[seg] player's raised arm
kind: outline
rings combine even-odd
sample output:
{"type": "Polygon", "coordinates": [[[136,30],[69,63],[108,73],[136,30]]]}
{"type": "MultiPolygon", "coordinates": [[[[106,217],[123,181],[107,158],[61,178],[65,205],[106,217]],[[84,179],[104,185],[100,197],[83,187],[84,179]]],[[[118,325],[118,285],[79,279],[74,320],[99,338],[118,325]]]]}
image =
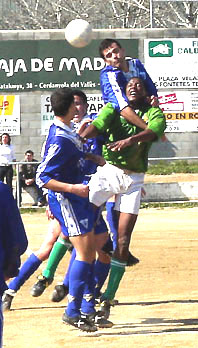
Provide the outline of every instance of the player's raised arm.
{"type": "Polygon", "coordinates": [[[128,122],[133,124],[142,129],[146,129],[147,127],[146,123],[140,118],[130,106],[126,106],[123,110],[122,109],[120,113],[128,122]]]}
{"type": "Polygon", "coordinates": [[[98,134],[99,133],[96,127],[92,124],[90,124],[80,135],[80,137],[84,140],[91,138],[95,138],[98,134]]]}

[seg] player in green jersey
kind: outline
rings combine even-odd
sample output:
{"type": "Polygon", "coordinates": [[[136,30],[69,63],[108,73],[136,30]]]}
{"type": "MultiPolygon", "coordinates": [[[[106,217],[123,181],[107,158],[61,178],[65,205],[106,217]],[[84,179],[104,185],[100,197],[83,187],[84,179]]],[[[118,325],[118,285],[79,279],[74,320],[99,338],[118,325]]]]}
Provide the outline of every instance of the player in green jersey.
{"type": "Polygon", "coordinates": [[[155,141],[161,137],[165,129],[166,125],[165,118],[161,109],[150,105],[148,95],[144,83],[140,78],[134,77],[128,83],[126,89],[126,94],[130,102],[132,108],[138,116],[147,122],[147,128],[143,131],[135,126],[127,122],[113,107],[111,103],[106,104],[101,111],[96,119],[92,123],[81,135],[84,139],[96,136],[101,133],[107,135],[107,142],[103,148],[103,155],[107,163],[94,174],[89,184],[89,193],[90,201],[97,206],[99,206],[114,194],[116,194],[115,207],[119,214],[118,235],[117,246],[112,257],[110,274],[107,288],[102,297],[101,309],[104,311],[107,317],[109,317],[111,301],[114,297],[124,273],[128,254],[131,235],[137,219],[140,205],[141,191],[144,181],[144,175],[147,169],[148,163],[148,153],[153,141],[155,141]]]}

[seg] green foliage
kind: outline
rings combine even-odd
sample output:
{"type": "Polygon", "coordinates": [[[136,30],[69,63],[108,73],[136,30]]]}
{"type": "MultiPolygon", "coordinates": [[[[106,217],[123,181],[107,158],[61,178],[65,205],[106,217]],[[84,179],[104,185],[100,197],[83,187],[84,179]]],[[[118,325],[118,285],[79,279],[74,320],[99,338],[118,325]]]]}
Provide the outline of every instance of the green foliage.
{"type": "Polygon", "coordinates": [[[26,207],[28,208],[22,207],[24,208],[20,208],[20,214],[27,213],[33,214],[36,213],[45,213],[46,208],[36,208],[26,207]]]}
{"type": "Polygon", "coordinates": [[[149,203],[142,202],[140,208],[143,209],[154,208],[159,209],[163,209],[169,207],[177,209],[190,208],[198,207],[198,202],[194,201],[196,202],[188,201],[184,201],[186,202],[147,202],[149,203]]]}
{"type": "Polygon", "coordinates": [[[189,163],[188,161],[183,160],[179,160],[174,162],[160,161],[156,164],[150,164],[147,172],[148,174],[157,175],[165,175],[177,173],[198,173],[198,162],[189,163]]]}

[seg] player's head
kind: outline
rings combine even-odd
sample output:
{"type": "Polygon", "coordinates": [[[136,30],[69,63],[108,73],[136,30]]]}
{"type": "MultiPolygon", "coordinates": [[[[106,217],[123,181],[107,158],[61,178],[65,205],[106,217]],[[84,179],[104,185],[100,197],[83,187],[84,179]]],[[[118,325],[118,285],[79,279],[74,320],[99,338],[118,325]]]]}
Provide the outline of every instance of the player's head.
{"type": "Polygon", "coordinates": [[[102,41],[99,46],[99,53],[101,57],[102,58],[103,58],[107,65],[110,65],[114,67],[118,67],[118,68],[122,65],[124,60],[125,60],[125,50],[123,49],[118,41],[114,39],[109,39],[107,38],[102,41]]]}
{"type": "Polygon", "coordinates": [[[78,123],[79,122],[81,121],[83,117],[87,114],[88,103],[87,102],[87,98],[86,94],[83,91],[76,89],[74,90],[73,91],[74,97],[74,101],[77,111],[77,112],[74,117],[73,121],[78,123]]]}
{"type": "Polygon", "coordinates": [[[130,79],[126,87],[126,95],[131,104],[138,104],[143,102],[144,104],[146,101],[146,99],[148,95],[144,82],[141,78],[135,77],[134,77],[130,79]]]}
{"type": "Polygon", "coordinates": [[[54,91],[52,94],[50,99],[52,108],[54,112],[55,116],[63,117],[68,113],[71,106],[74,105],[74,97],[73,90],[65,87],[66,88],[61,88],[54,91]]]}

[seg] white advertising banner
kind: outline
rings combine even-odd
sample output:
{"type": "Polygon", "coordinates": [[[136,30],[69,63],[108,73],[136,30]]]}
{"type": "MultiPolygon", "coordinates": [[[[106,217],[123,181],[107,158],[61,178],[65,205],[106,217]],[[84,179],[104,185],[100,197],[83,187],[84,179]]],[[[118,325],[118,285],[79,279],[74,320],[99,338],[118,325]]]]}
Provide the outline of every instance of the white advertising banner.
{"type": "Polygon", "coordinates": [[[41,98],[41,135],[46,135],[48,134],[48,130],[50,126],[54,119],[54,114],[51,108],[50,97],[50,95],[42,95],[41,98]]]}
{"type": "MultiPolygon", "coordinates": [[[[54,113],[51,109],[50,99],[50,95],[42,95],[41,98],[41,134],[43,135],[47,135],[49,127],[53,121],[54,117],[54,113]]],[[[100,94],[86,94],[88,103],[88,114],[97,113],[99,112],[103,105],[102,95],[100,94]]]]}
{"type": "MultiPolygon", "coordinates": [[[[198,91],[167,91],[165,92],[159,92],[159,98],[160,106],[163,110],[166,118],[167,125],[166,132],[198,132],[198,91]]],[[[54,115],[51,109],[50,100],[50,96],[43,95],[41,98],[41,125],[42,135],[47,135],[49,127],[54,119],[54,115]]],[[[88,114],[95,113],[99,112],[103,105],[102,94],[87,94],[88,104],[88,114]]]]}
{"type": "Polygon", "coordinates": [[[187,89],[191,88],[194,89],[198,88],[198,39],[194,38],[174,38],[162,40],[156,39],[148,39],[144,40],[144,47],[145,67],[155,84],[158,89],[187,89]]]}
{"type": "Polygon", "coordinates": [[[163,110],[166,117],[167,128],[165,132],[198,132],[198,91],[177,91],[173,92],[159,92],[159,98],[160,106],[163,110]]]}
{"type": "Polygon", "coordinates": [[[1,134],[5,132],[10,134],[11,135],[20,135],[20,97],[17,95],[0,95],[0,134],[1,134]]]}

